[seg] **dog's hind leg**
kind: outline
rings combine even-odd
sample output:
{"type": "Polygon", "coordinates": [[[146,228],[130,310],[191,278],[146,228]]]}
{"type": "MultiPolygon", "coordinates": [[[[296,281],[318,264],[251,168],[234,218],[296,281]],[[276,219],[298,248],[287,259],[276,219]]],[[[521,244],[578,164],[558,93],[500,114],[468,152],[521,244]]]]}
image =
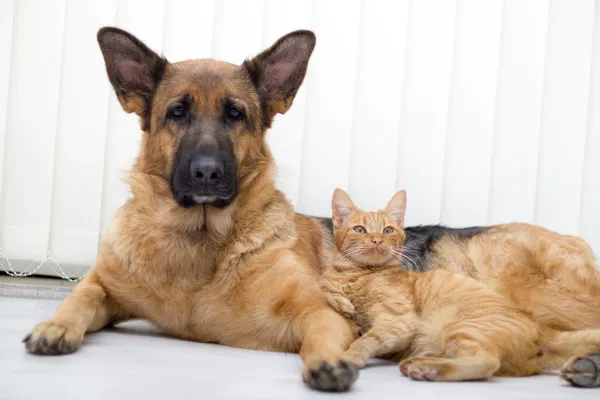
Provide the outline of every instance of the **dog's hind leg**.
{"type": "Polygon", "coordinates": [[[76,287],[71,295],[62,302],[55,314],[50,320],[37,324],[29,334],[23,340],[28,351],[33,354],[56,355],[72,353],[80,347],[86,332],[93,332],[102,328],[111,322],[127,318],[115,303],[108,296],[93,269],[76,287]]]}
{"type": "Polygon", "coordinates": [[[324,304],[320,308],[304,315],[301,322],[300,329],[302,333],[302,343],[300,354],[305,364],[303,374],[304,381],[312,388],[325,391],[347,391],[358,377],[358,367],[344,358],[344,352],[354,338],[354,334],[348,321],[324,304]]]}

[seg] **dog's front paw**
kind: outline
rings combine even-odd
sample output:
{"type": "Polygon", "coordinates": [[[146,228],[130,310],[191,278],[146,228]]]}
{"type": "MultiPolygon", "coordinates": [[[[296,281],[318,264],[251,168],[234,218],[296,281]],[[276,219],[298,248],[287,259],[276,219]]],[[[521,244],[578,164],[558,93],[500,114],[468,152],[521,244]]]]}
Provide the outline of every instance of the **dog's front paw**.
{"type": "Polygon", "coordinates": [[[600,387],[600,353],[591,353],[584,356],[574,357],[568,361],[561,371],[561,377],[573,386],[589,388],[596,387],[600,387]]]}
{"type": "Polygon", "coordinates": [[[32,332],[25,337],[23,341],[28,352],[33,354],[48,355],[53,355],[70,354],[77,350],[83,341],[84,336],[84,332],[63,324],[50,321],[37,324],[33,329],[32,332]]]}
{"type": "Polygon", "coordinates": [[[343,392],[349,390],[358,377],[359,372],[359,368],[350,362],[341,360],[336,362],[330,362],[322,361],[306,366],[303,375],[304,382],[311,388],[322,391],[328,391],[343,392]]]}

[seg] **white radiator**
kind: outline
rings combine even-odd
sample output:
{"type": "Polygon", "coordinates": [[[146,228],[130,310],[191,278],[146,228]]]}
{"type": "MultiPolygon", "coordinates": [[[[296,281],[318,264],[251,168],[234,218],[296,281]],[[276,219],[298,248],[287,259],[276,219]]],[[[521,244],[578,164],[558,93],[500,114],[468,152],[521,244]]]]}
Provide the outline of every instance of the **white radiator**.
{"type": "MultiPolygon", "coordinates": [[[[127,187],[119,181],[137,153],[140,135],[136,117],[123,113],[107,80],[95,33],[104,24],[125,28],[171,60],[212,57],[238,63],[262,50],[284,33],[302,28],[315,30],[317,45],[305,83],[288,115],[278,117],[268,137],[279,167],[278,185],[301,212],[326,216],[330,214],[330,197],[335,186],[347,188],[359,206],[373,210],[383,206],[398,188],[408,189],[408,224],[441,223],[459,226],[517,221],[533,222],[561,232],[581,235],[600,251],[600,5],[591,0],[564,1],[503,0],[318,0],[312,1],[256,0],[0,0],[0,247],[2,268],[35,268],[16,260],[40,262],[50,258],[61,264],[90,266],[94,261],[102,231],[128,195],[127,187]]],[[[86,269],[66,273],[75,276],[86,269]]]]}

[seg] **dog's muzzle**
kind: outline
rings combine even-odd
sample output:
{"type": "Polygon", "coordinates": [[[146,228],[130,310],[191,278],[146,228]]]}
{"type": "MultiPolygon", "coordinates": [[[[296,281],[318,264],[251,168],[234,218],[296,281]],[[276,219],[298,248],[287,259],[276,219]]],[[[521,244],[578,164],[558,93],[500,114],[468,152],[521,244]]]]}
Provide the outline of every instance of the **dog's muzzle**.
{"type": "Polygon", "coordinates": [[[197,204],[209,204],[217,207],[222,208],[230,204],[236,196],[236,182],[235,169],[221,157],[217,154],[199,154],[186,165],[179,165],[172,180],[172,188],[175,198],[180,205],[184,207],[190,207],[197,204]]]}

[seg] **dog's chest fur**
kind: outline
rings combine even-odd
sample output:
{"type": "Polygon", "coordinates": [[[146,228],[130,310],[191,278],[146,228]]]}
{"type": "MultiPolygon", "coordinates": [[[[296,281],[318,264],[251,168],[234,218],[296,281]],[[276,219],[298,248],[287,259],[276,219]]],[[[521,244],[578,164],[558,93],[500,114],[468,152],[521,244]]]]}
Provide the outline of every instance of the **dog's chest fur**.
{"type": "MultiPolygon", "coordinates": [[[[194,210],[183,218],[180,207],[170,214],[167,205],[161,204],[153,208],[140,208],[133,199],[120,209],[107,233],[103,250],[106,262],[97,269],[109,293],[132,314],[149,320],[164,330],[180,337],[206,342],[216,342],[247,348],[266,348],[260,339],[276,325],[293,325],[295,316],[279,312],[283,307],[277,299],[286,298],[287,292],[293,297],[298,289],[296,283],[286,283],[280,276],[304,274],[308,281],[315,282],[316,270],[298,271],[297,266],[307,261],[298,259],[294,219],[295,215],[288,205],[270,207],[257,222],[240,226],[235,224],[236,213],[244,212],[243,208],[235,210],[194,210]],[[264,282],[270,285],[271,290],[264,292],[264,282]],[[277,262],[287,257],[286,262],[277,262]],[[191,226],[193,220],[197,229],[191,226]]],[[[283,345],[291,351],[297,350],[298,342],[282,338],[283,345]]]]}

